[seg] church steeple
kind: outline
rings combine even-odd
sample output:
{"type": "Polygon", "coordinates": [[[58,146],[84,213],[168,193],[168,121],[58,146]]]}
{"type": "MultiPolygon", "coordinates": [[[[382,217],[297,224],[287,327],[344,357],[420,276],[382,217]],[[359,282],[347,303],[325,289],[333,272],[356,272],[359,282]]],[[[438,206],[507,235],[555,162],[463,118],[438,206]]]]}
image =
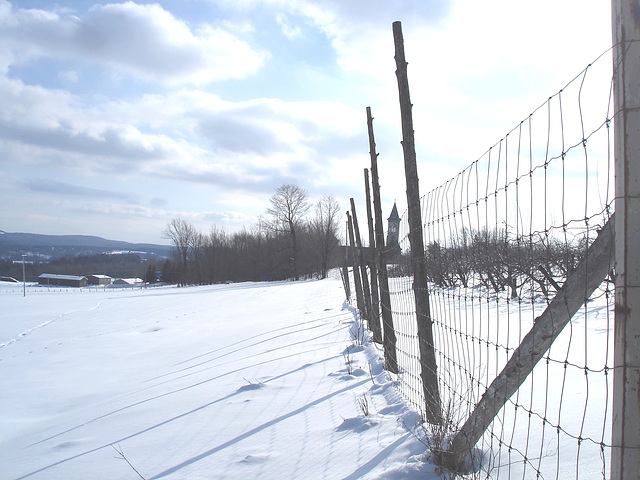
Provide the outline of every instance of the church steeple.
{"type": "Polygon", "coordinates": [[[386,245],[388,250],[394,250],[398,245],[398,240],[400,220],[398,213],[395,201],[390,215],[388,219],[388,229],[387,234],[386,245]]]}

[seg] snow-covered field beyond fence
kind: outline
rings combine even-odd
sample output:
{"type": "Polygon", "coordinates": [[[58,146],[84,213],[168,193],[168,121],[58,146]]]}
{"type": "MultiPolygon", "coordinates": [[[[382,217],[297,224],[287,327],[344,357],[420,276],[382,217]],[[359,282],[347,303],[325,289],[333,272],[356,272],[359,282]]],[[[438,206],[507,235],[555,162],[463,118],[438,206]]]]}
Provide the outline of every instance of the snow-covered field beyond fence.
{"type": "Polygon", "coordinates": [[[405,405],[383,370],[379,350],[371,344],[359,345],[355,313],[345,302],[340,279],[290,283],[250,283],[182,288],[168,287],[145,290],[50,291],[30,286],[24,298],[21,285],[0,285],[0,479],[9,479],[235,479],[341,479],[346,478],[435,479],[434,467],[425,461],[426,447],[408,430],[417,426],[420,418],[405,405]]]}

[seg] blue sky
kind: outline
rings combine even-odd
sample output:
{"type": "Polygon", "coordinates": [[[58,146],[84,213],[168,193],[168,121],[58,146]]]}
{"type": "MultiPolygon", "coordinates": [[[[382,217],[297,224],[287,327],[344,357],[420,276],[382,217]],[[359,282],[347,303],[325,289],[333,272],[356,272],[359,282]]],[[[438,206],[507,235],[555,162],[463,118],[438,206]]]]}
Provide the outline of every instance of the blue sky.
{"type": "Polygon", "coordinates": [[[537,1],[413,0],[186,0],[112,3],[91,1],[0,0],[0,231],[54,234],[84,234],[135,242],[165,243],[160,232],[172,218],[184,218],[206,233],[215,225],[231,232],[252,224],[265,213],[270,195],[283,183],[294,183],[307,190],[312,201],[333,194],[346,211],[350,197],[363,204],[363,169],[369,165],[365,107],[373,108],[384,208],[389,211],[395,199],[401,213],[406,205],[391,23],[402,20],[408,62],[422,193],[435,187],[477,158],[535,108],[611,45],[610,4],[599,0],[541,0],[537,1]]]}

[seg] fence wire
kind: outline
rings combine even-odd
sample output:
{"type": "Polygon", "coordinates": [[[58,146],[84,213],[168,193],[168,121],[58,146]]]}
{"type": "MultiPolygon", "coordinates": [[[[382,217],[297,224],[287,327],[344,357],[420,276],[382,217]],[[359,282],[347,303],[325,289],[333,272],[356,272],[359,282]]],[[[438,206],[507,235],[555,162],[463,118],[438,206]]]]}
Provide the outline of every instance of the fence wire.
{"type": "MultiPolygon", "coordinates": [[[[521,341],[580,262],[588,260],[585,253],[613,212],[613,104],[610,50],[597,59],[455,177],[428,192],[421,200],[428,283],[420,294],[429,295],[440,392],[445,417],[454,430],[463,424],[493,380],[498,376],[521,341]]],[[[608,277],[575,315],[517,391],[499,412],[477,445],[476,460],[482,466],[469,476],[477,478],[531,478],[580,479],[607,478],[609,468],[613,373],[613,284],[608,277]]],[[[400,252],[388,259],[391,303],[399,369],[397,380],[400,391],[423,415],[425,402],[422,384],[406,211],[400,223],[400,252]]]]}

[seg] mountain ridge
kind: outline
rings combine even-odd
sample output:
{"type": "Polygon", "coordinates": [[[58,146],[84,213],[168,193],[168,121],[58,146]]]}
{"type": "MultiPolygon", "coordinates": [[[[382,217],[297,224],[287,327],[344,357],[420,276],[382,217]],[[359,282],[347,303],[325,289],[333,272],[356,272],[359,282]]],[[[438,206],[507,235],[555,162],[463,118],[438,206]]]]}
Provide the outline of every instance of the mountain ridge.
{"type": "Polygon", "coordinates": [[[107,253],[115,250],[147,253],[163,257],[168,256],[171,246],[147,243],[136,243],[117,240],[110,240],[102,237],[89,235],[57,235],[16,232],[8,232],[0,230],[0,257],[8,258],[24,253],[39,256],[55,257],[69,255],[107,253]]]}

